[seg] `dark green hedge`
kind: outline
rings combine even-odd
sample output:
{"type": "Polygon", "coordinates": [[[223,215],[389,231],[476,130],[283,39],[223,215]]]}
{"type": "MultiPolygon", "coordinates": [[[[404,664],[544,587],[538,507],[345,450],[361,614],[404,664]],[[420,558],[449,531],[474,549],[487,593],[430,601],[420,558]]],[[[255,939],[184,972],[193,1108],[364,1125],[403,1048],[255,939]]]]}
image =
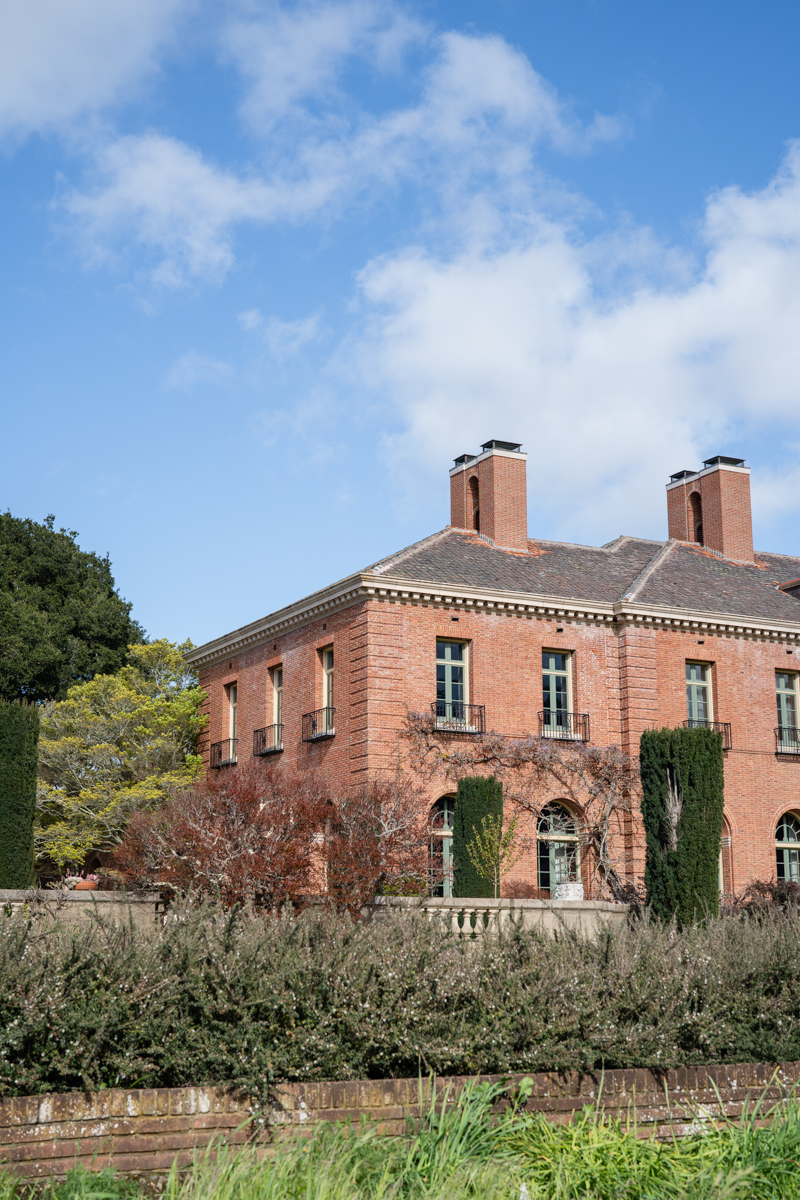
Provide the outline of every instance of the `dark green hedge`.
{"type": "Polygon", "coordinates": [[[511,934],[465,945],[425,918],[401,918],[359,925],[322,914],[252,920],[212,911],[174,914],[160,933],[98,927],[47,934],[17,916],[0,920],[0,1095],[124,1086],[160,1087],[228,1083],[258,1090],[268,1081],[407,1077],[431,1070],[441,1075],[642,1066],[660,1069],[684,1064],[800,1061],[800,918],[796,914],[725,917],[677,933],[672,926],[646,920],[595,942],[511,934]]]}
{"type": "Polygon", "coordinates": [[[34,881],[34,854],[33,831],[36,800],[36,789],[38,758],[39,712],[33,705],[0,700],[0,889],[28,888],[34,881]]]}
{"type": "Polygon", "coordinates": [[[455,804],[453,834],[453,853],[455,862],[454,883],[454,893],[456,897],[494,898],[494,883],[492,879],[480,875],[473,865],[467,849],[476,829],[480,829],[482,819],[487,815],[499,815],[502,819],[503,807],[502,784],[494,777],[471,776],[459,780],[455,804]]]}
{"type": "Polygon", "coordinates": [[[717,915],[719,903],[719,860],[724,798],[722,735],[708,728],[684,729],[648,730],[641,736],[640,763],[643,795],[642,812],[646,836],[645,883],[648,903],[654,915],[667,919],[675,915],[680,923],[687,924],[706,915],[717,915]],[[677,826],[677,844],[673,845],[668,811],[670,782],[683,802],[677,826]]]}

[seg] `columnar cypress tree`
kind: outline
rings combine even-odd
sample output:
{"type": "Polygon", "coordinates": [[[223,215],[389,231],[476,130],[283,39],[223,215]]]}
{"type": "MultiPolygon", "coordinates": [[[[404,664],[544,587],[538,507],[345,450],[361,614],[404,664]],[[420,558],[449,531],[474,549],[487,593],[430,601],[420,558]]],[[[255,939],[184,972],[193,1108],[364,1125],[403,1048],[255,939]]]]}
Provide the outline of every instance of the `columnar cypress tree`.
{"type": "Polygon", "coordinates": [[[676,915],[681,926],[719,911],[719,859],[724,797],[722,735],[708,728],[648,730],[642,735],[640,745],[640,764],[643,793],[642,812],[646,836],[645,882],[648,902],[654,915],[667,919],[676,915]]]}
{"type": "Polygon", "coordinates": [[[0,701],[0,888],[27,888],[34,883],[34,852],[33,831],[36,797],[39,727],[39,711],[32,705],[16,702],[0,701]]]}
{"type": "Polygon", "coordinates": [[[453,851],[455,863],[454,894],[458,897],[494,897],[494,883],[492,879],[479,875],[471,861],[467,848],[476,830],[480,829],[482,820],[486,815],[499,816],[502,820],[503,806],[502,784],[494,777],[470,776],[459,781],[455,804],[453,831],[453,851]]]}

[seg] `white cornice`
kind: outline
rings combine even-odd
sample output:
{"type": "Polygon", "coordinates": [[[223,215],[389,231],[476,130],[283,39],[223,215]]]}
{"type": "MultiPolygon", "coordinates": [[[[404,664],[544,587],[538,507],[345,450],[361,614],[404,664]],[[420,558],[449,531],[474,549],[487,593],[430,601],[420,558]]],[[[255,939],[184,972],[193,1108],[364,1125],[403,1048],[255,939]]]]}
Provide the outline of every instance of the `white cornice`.
{"type": "Polygon", "coordinates": [[[723,636],[793,640],[800,639],[800,622],[777,621],[760,618],[738,616],[730,614],[655,605],[643,605],[627,601],[621,601],[613,605],[616,620],[620,623],[631,623],[685,630],[700,630],[723,636]]]}
{"type": "Polygon", "coordinates": [[[464,463],[458,464],[448,472],[451,477],[478,464],[493,455],[499,457],[507,457],[513,459],[519,459],[526,460],[527,456],[526,452],[517,451],[517,452],[493,448],[473,457],[464,463]]]}
{"type": "Polygon", "coordinates": [[[665,489],[669,491],[682,486],[690,486],[698,479],[708,475],[714,472],[722,470],[746,475],[750,476],[750,468],[746,467],[740,467],[729,464],[719,463],[700,470],[682,479],[667,484],[665,489]]]}
{"type": "Polygon", "coordinates": [[[494,613],[535,618],[600,623],[636,624],[678,630],[702,630],[720,635],[793,640],[800,639],[800,622],[781,622],[664,606],[639,604],[625,600],[609,603],[541,594],[466,586],[434,585],[427,581],[358,573],[277,612],[194,649],[185,656],[188,663],[198,666],[208,666],[261,644],[320,618],[369,599],[404,604],[458,608],[467,612],[494,613]]]}

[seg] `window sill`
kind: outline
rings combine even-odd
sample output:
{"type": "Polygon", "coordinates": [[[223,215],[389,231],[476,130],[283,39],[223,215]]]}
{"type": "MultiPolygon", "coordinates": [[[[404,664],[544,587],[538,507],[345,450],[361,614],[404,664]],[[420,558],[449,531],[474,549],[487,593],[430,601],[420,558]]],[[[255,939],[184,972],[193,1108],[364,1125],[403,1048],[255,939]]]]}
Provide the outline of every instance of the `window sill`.
{"type": "Polygon", "coordinates": [[[284,748],[282,744],[277,746],[271,747],[260,751],[253,756],[255,757],[264,757],[283,752],[284,748]]]}

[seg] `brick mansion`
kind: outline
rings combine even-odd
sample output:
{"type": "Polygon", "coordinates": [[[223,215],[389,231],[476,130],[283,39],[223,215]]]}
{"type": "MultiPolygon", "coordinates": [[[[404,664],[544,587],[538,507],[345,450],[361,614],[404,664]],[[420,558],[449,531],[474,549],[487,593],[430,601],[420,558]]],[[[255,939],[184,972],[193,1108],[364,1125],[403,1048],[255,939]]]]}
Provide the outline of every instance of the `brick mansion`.
{"type": "MultiPolygon", "coordinates": [[[[451,522],[443,530],[296,603],[195,649],[189,655],[208,697],[203,753],[210,771],[255,758],[280,770],[315,771],[341,792],[391,771],[407,713],[426,713],[455,740],[474,740],[489,729],[515,738],[535,737],[620,747],[635,757],[641,732],[652,727],[711,724],[724,735],[725,813],[720,871],[721,891],[736,892],[753,879],[800,879],[800,736],[798,706],[800,639],[800,559],[753,550],[749,471],[742,460],[717,455],[697,470],[676,472],[667,483],[667,541],[622,536],[600,548],[528,538],[525,455],[517,444],[493,440],[476,455],[462,454],[451,470],[451,522]]],[[[555,793],[542,796],[536,845],[514,872],[545,896],[557,883],[581,878],[590,893],[591,873],[581,857],[569,800],[555,793]]],[[[438,844],[446,866],[453,794],[428,784],[430,811],[445,825],[438,844]]],[[[643,837],[634,828],[625,870],[633,883],[643,876],[643,837]]]]}

